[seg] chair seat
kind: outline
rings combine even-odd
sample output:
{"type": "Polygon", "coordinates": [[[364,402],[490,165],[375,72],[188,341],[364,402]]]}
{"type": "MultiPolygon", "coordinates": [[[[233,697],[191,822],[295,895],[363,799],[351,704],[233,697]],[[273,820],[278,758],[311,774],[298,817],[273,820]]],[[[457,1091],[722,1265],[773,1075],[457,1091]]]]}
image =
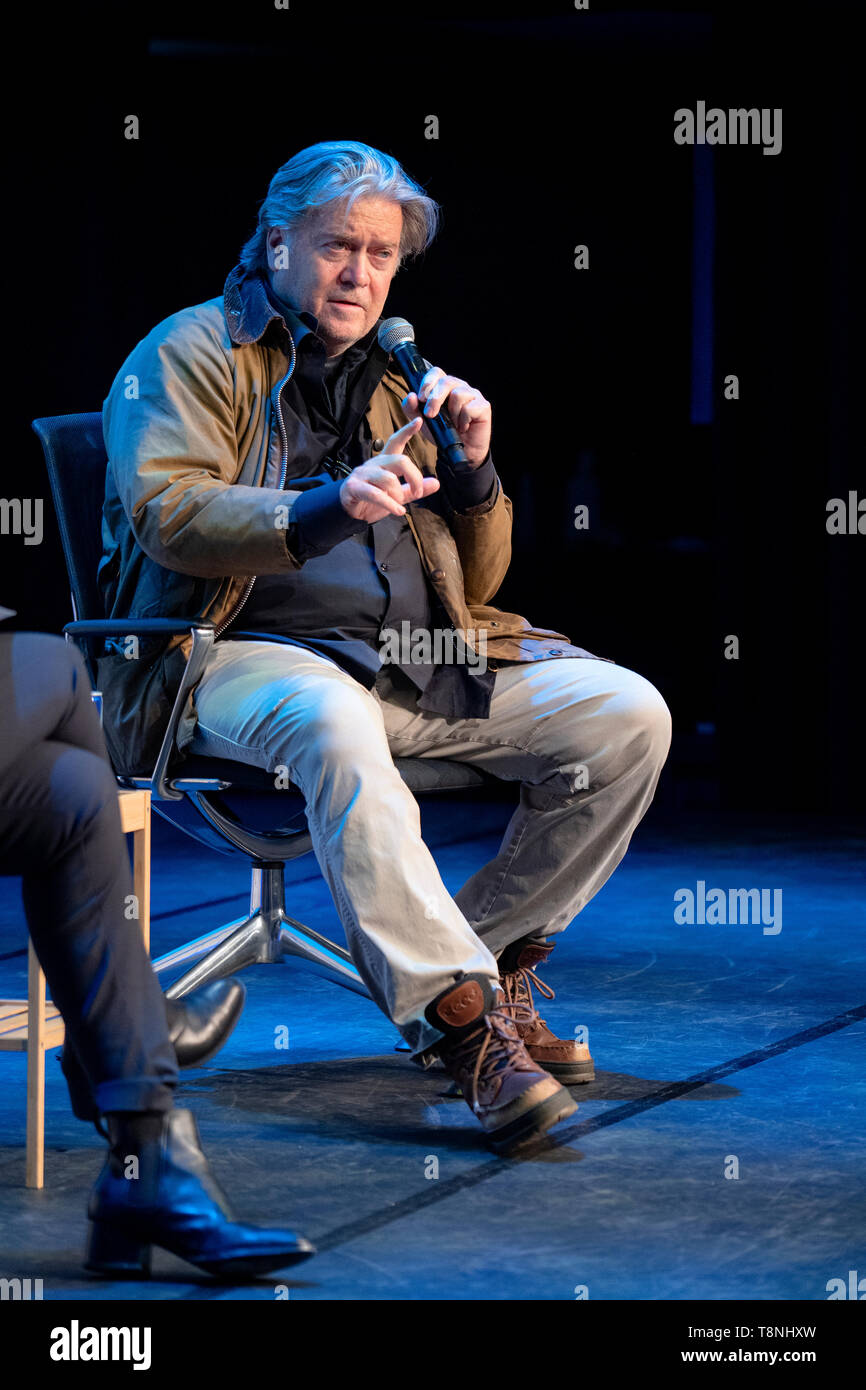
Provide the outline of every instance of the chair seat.
{"type": "MultiPolygon", "coordinates": [[[[413,793],[459,790],[479,786],[488,786],[499,781],[494,775],[467,763],[437,758],[398,758],[394,760],[395,766],[406,784],[413,793]]],[[[172,781],[216,778],[230,783],[239,790],[258,791],[272,794],[274,790],[274,774],[248,764],[233,760],[191,754],[173,768],[172,781]]],[[[301,795],[300,789],[293,783],[286,789],[301,795]]]]}

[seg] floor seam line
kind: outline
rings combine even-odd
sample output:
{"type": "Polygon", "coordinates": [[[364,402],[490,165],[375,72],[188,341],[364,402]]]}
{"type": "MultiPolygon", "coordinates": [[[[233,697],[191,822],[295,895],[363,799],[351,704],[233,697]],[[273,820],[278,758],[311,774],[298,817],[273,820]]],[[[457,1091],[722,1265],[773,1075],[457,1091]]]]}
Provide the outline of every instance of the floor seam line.
{"type": "MultiPolygon", "coordinates": [[[[866,1003],[805,1030],[734,1059],[707,1069],[693,1077],[672,1083],[647,1096],[568,1127],[559,1135],[551,1135],[543,1151],[562,1147],[585,1135],[623,1121],[726,1076],[755,1065],[846,1027],[866,1017],[866,1003]]],[[[527,1158],[494,1158],[478,1168],[449,1180],[445,1185],[417,1193],[386,1209],[334,1230],[314,1240],[318,1253],[325,1253],[456,1195],[496,1176],[511,1171],[526,1162],[527,1158]]]]}

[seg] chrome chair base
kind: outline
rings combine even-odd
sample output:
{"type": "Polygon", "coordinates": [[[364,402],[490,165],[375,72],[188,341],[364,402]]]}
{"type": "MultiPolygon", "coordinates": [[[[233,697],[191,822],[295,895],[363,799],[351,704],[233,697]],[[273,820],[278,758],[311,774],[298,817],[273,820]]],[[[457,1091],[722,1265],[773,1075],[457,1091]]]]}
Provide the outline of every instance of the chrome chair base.
{"type": "Polygon", "coordinates": [[[348,951],[286,913],[284,899],[284,866],[282,862],[261,862],[253,867],[250,914],[246,919],[238,919],[155,959],[151,964],[158,977],[186,964],[191,966],[164,991],[168,998],[177,999],[212,980],[227,977],[250,965],[280,963],[290,956],[294,964],[366,997],[371,997],[348,951]]]}

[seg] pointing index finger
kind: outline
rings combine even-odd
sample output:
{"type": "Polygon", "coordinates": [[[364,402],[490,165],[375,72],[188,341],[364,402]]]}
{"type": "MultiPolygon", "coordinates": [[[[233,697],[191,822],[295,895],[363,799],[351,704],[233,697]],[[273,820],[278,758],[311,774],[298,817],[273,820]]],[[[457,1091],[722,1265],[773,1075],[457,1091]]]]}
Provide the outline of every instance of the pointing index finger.
{"type": "Polygon", "coordinates": [[[417,416],[393,432],[386,443],[386,447],[384,452],[396,452],[390,446],[395,444],[399,447],[396,451],[415,434],[422,423],[421,416],[417,416]]]}

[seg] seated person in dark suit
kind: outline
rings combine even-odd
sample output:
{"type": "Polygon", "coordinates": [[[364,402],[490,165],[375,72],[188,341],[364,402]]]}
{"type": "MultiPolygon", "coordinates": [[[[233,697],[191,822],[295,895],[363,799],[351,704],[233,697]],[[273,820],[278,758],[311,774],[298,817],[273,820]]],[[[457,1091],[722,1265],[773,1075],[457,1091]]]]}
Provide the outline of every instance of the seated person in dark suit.
{"type": "Polygon", "coordinates": [[[65,1064],[76,1115],[94,1119],[110,1145],[107,1161],[90,1198],[87,1269],[111,1277],[146,1274],[155,1244],[222,1278],[276,1269],[314,1253],[309,1241],[291,1231],[262,1229],[235,1223],[201,1149],[193,1116],[172,1103],[179,1059],[196,1064],[221,1046],[238,1017],[244,994],[237,981],[222,982],[167,1008],[136,922],[126,915],[134,887],[118,807],[118,794],[81,654],[56,636],[25,632],[0,634],[0,874],[20,876],[28,928],[49,989],[66,1027],[65,1064]]]}

